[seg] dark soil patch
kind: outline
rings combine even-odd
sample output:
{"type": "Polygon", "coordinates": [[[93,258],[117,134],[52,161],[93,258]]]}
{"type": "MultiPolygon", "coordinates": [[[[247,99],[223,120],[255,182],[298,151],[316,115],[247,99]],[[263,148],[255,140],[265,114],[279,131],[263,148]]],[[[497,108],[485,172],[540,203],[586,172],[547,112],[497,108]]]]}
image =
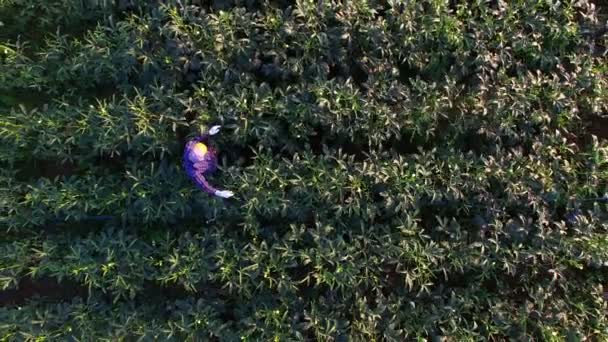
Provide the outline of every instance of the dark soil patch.
{"type": "Polygon", "coordinates": [[[590,2],[594,4],[595,4],[599,16],[602,17],[603,15],[604,19],[607,15],[608,17],[608,0],[591,0],[590,2]]]}
{"type": "Polygon", "coordinates": [[[313,130],[314,132],[315,133],[308,136],[308,140],[312,153],[316,155],[321,155],[323,152],[323,145],[322,141],[323,137],[323,133],[322,128],[318,127],[313,130]]]}
{"type": "Polygon", "coordinates": [[[458,146],[461,146],[461,151],[465,153],[472,152],[478,155],[491,152],[490,146],[492,146],[492,142],[489,137],[485,134],[481,133],[476,129],[472,129],[462,134],[459,138],[459,142],[458,146]]]}
{"type": "Polygon", "coordinates": [[[51,97],[41,92],[30,90],[14,90],[16,91],[6,92],[0,94],[0,107],[9,107],[16,108],[22,106],[21,110],[30,111],[36,108],[42,107],[42,106],[51,102],[51,97]]]}
{"type": "Polygon", "coordinates": [[[368,79],[368,72],[362,63],[359,62],[355,60],[351,60],[350,65],[350,74],[352,78],[355,82],[360,88],[365,88],[365,83],[368,79]]]}
{"type": "Polygon", "coordinates": [[[16,180],[24,181],[30,179],[44,178],[53,179],[62,176],[68,176],[78,174],[78,170],[76,166],[73,162],[66,161],[66,162],[43,160],[33,160],[35,161],[26,162],[18,166],[19,171],[16,176],[16,180]]]}
{"type": "Polygon", "coordinates": [[[118,218],[116,216],[108,215],[89,215],[77,221],[73,219],[57,218],[49,220],[45,226],[40,228],[39,232],[47,235],[60,234],[68,234],[72,237],[83,237],[91,233],[100,231],[106,224],[116,222],[118,218]]]}
{"type": "Polygon", "coordinates": [[[46,177],[51,179],[60,176],[67,176],[76,174],[77,170],[75,164],[71,162],[63,162],[63,163],[56,161],[39,161],[39,172],[42,177],[46,177]]]}
{"type": "MultiPolygon", "coordinates": [[[[72,280],[64,279],[60,281],[56,278],[52,277],[44,277],[33,279],[29,277],[24,277],[19,281],[18,288],[0,291],[0,307],[22,305],[33,299],[39,299],[50,302],[66,302],[78,297],[83,298],[88,297],[89,293],[87,287],[72,280]]],[[[195,288],[196,292],[190,292],[180,285],[164,286],[152,281],[147,281],[143,284],[143,288],[138,294],[134,300],[138,303],[144,303],[149,302],[150,298],[156,298],[159,302],[181,300],[192,297],[197,298],[226,299],[220,286],[216,284],[197,284],[195,288]]],[[[111,300],[110,296],[106,296],[106,299],[111,300]]]]}
{"type": "Polygon", "coordinates": [[[63,301],[71,299],[75,297],[86,297],[87,293],[87,288],[75,282],[63,279],[60,283],[56,278],[46,277],[39,278],[34,280],[29,277],[24,277],[19,283],[16,289],[0,291],[0,306],[5,306],[22,305],[32,298],[42,298],[51,301],[63,301]]]}
{"type": "Polygon", "coordinates": [[[338,137],[329,137],[325,142],[332,154],[339,150],[346,154],[354,157],[355,161],[360,162],[366,159],[370,151],[370,147],[356,142],[350,141],[349,139],[338,137]]]}
{"type": "Polygon", "coordinates": [[[281,62],[276,56],[259,54],[259,52],[253,59],[249,67],[249,68],[259,83],[267,83],[273,88],[296,82],[299,76],[281,66],[281,62]]]}
{"type": "Polygon", "coordinates": [[[399,75],[399,79],[401,83],[406,85],[411,86],[412,82],[412,79],[415,79],[417,75],[418,75],[420,71],[414,66],[412,66],[412,65],[405,60],[398,64],[399,75]]]}
{"type": "Polygon", "coordinates": [[[241,168],[245,168],[252,165],[255,161],[256,155],[255,149],[251,146],[258,146],[257,144],[253,143],[246,146],[235,146],[230,148],[229,150],[221,151],[218,157],[220,161],[226,158],[226,164],[229,165],[237,166],[241,168]]]}
{"type": "Polygon", "coordinates": [[[601,140],[608,139],[608,114],[603,116],[591,116],[588,125],[588,133],[597,136],[601,140]]]}
{"type": "Polygon", "coordinates": [[[345,79],[348,73],[348,72],[344,66],[340,63],[330,63],[329,65],[328,63],[328,67],[327,80],[331,80],[337,77],[341,77],[341,78],[345,79]]]}
{"type": "Polygon", "coordinates": [[[125,166],[128,162],[126,154],[118,155],[117,154],[111,155],[106,154],[98,157],[95,163],[105,170],[111,172],[115,172],[120,173],[124,171],[125,166]]]}
{"type": "Polygon", "coordinates": [[[424,137],[420,135],[416,135],[412,133],[404,133],[399,137],[391,138],[384,144],[383,148],[394,152],[400,155],[409,155],[419,153],[419,149],[426,150],[430,150],[437,143],[432,139],[428,140],[424,137]]]}

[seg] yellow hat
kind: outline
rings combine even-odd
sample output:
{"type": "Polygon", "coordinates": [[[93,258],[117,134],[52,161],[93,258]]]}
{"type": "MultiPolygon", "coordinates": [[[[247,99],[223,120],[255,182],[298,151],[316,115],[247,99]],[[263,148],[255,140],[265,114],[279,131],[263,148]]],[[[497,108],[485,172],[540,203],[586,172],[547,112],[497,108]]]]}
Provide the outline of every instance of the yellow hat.
{"type": "Polygon", "coordinates": [[[204,144],[199,142],[194,145],[193,150],[194,150],[196,154],[201,155],[201,156],[206,154],[208,150],[207,146],[204,144]]]}

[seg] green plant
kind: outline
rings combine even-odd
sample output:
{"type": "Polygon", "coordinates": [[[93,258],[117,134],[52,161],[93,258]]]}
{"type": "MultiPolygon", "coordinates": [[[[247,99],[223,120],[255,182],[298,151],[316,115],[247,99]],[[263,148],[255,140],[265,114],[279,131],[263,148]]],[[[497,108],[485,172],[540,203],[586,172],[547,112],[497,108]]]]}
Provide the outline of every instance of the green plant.
{"type": "Polygon", "coordinates": [[[472,1],[465,5],[449,1],[294,1],[215,1],[209,6],[197,1],[167,2],[27,2],[0,0],[0,20],[8,29],[0,35],[0,226],[5,232],[0,242],[0,336],[7,340],[74,339],[127,340],[440,340],[602,340],[608,338],[606,310],[608,203],[608,143],[605,129],[608,98],[606,39],[600,26],[605,7],[586,2],[472,1]],[[218,141],[220,169],[213,182],[235,190],[235,199],[228,201],[207,197],[192,186],[181,170],[182,148],[188,137],[215,123],[224,126],[218,141]],[[24,25],[33,25],[42,36],[21,35],[24,25]]]}

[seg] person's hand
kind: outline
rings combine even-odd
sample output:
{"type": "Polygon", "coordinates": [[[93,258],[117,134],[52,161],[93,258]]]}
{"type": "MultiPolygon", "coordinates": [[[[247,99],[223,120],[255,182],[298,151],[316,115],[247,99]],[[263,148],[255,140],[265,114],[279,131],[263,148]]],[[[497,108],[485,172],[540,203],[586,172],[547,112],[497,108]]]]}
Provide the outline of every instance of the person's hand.
{"type": "Polygon", "coordinates": [[[209,135],[215,135],[219,133],[221,126],[219,125],[218,125],[211,127],[211,129],[209,131],[209,135]]]}
{"type": "Polygon", "coordinates": [[[219,190],[215,192],[215,195],[219,197],[225,198],[229,198],[233,196],[235,194],[231,191],[227,190],[219,190]]]}

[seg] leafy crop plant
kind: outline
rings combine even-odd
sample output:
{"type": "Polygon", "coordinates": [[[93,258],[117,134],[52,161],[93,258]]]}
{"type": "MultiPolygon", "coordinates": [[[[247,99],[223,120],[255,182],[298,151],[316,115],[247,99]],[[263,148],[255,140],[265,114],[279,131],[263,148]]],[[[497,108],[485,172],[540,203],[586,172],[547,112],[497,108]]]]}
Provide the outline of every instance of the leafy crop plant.
{"type": "Polygon", "coordinates": [[[442,0],[400,1],[221,0],[207,1],[0,0],[0,339],[8,341],[102,340],[109,341],[420,341],[608,341],[608,65],[608,8],[603,1],[474,0],[465,2],[442,0]],[[207,180],[235,193],[231,199],[208,196],[193,185],[182,165],[185,144],[194,136],[216,124],[223,127],[216,139],[218,170],[207,180]]]}

